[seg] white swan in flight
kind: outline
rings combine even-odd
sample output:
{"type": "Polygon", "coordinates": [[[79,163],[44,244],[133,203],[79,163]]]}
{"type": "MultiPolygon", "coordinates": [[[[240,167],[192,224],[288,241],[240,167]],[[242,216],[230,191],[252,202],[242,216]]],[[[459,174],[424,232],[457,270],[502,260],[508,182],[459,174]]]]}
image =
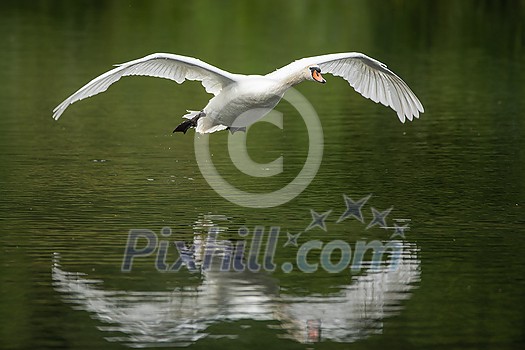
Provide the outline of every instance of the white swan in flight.
{"type": "Polygon", "coordinates": [[[122,64],[90,81],[56,107],[53,116],[56,121],[70,104],[105,91],[123,76],[137,75],[159,77],[173,80],[180,84],[187,80],[199,80],[207,92],[215,95],[201,111],[191,111],[182,117],[187,118],[173,132],[185,132],[190,128],[194,127],[198,133],[209,133],[226,129],[231,131],[242,130],[266,114],[275,107],[289,88],[306,80],[322,83],[326,82],[320,73],[327,73],[344,78],[358,92],[365,97],[389,107],[396,111],[400,121],[404,123],[406,119],[411,121],[424,111],[422,104],[405,82],[382,63],[361,53],[348,52],[299,59],[275,71],[265,75],[246,75],[229,73],[195,58],[165,53],[156,53],[122,64]]]}

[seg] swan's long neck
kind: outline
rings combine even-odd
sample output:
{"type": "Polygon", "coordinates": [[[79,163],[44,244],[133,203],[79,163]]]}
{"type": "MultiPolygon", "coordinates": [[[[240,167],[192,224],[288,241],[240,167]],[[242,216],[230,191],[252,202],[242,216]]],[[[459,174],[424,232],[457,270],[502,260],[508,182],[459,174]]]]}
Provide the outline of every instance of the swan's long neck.
{"type": "Polygon", "coordinates": [[[303,67],[297,67],[287,66],[270,73],[266,76],[279,82],[284,87],[289,88],[298,84],[306,80],[306,78],[304,74],[303,67]]]}
{"type": "Polygon", "coordinates": [[[283,79],[285,84],[290,87],[294,86],[306,80],[302,72],[303,71],[300,71],[296,72],[287,76],[283,79]]]}

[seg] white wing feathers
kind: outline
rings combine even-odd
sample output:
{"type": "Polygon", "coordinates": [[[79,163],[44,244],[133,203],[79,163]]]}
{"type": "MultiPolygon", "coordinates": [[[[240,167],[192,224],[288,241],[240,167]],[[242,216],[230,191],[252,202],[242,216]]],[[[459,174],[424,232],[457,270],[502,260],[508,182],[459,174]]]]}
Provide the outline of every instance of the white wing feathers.
{"type": "Polygon", "coordinates": [[[415,118],[419,118],[419,112],[423,113],[424,109],[420,101],[403,80],[394,73],[388,69],[386,65],[361,53],[342,53],[314,57],[303,59],[319,65],[322,73],[329,73],[335,76],[339,76],[347,80],[352,87],[363,96],[383,105],[391,107],[397,114],[400,121],[404,123],[406,118],[411,121],[415,118]]]}
{"type": "MultiPolygon", "coordinates": [[[[394,73],[388,69],[386,65],[361,53],[339,53],[300,59],[270,74],[274,78],[283,79],[297,69],[302,69],[306,66],[316,64],[321,68],[322,73],[327,73],[342,77],[358,92],[365,97],[389,107],[396,111],[401,123],[418,117],[424,110],[420,101],[403,80],[394,73]]],[[[122,64],[92,80],[65,100],[53,110],[53,118],[58,119],[70,104],[105,91],[123,76],[140,75],[170,79],[180,84],[186,80],[197,80],[201,82],[207,92],[216,95],[226,86],[241,79],[245,76],[227,72],[194,58],[171,54],[157,53],[122,64]]]]}
{"type": "Polygon", "coordinates": [[[207,92],[216,95],[225,87],[238,79],[238,75],[230,73],[194,58],[171,54],[159,53],[155,53],[139,59],[124,63],[92,80],[77,91],[65,100],[53,110],[53,117],[56,121],[69,105],[75,102],[106,91],[110,85],[116,82],[123,76],[130,76],[135,75],[157,77],[170,79],[180,84],[187,80],[197,80],[201,82],[207,92]]]}

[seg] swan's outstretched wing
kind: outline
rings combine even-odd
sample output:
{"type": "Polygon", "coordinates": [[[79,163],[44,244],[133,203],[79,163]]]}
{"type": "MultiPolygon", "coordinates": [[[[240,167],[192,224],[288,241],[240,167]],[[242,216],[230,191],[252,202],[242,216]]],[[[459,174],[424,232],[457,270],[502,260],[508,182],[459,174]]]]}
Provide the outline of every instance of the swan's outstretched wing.
{"type": "Polygon", "coordinates": [[[417,97],[403,80],[390,70],[382,63],[361,53],[340,53],[306,58],[304,60],[313,64],[317,64],[321,69],[321,73],[329,73],[335,76],[339,76],[347,80],[352,87],[363,96],[383,105],[391,107],[397,114],[400,121],[404,123],[406,118],[411,121],[415,118],[419,118],[419,113],[424,112],[424,108],[417,97]]]}
{"type": "Polygon", "coordinates": [[[53,110],[53,117],[56,121],[69,105],[75,102],[100,93],[106,91],[110,85],[116,82],[123,76],[129,76],[133,75],[159,77],[173,80],[180,84],[186,80],[197,80],[201,82],[207,92],[216,95],[226,86],[238,79],[239,75],[230,73],[194,58],[172,54],[160,53],[155,53],[136,60],[124,63],[92,80],[77,91],[65,100],[53,110]]]}

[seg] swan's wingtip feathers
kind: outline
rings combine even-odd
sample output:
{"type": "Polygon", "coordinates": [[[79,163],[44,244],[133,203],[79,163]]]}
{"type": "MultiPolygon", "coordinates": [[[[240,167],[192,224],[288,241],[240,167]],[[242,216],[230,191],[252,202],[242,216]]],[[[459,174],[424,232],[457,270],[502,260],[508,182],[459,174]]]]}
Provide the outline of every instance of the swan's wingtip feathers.
{"type": "Polygon", "coordinates": [[[53,109],[53,113],[52,118],[56,121],[58,120],[65,110],[69,104],[65,105],[62,103],[53,109]]]}
{"type": "Polygon", "coordinates": [[[419,119],[421,114],[425,112],[420,109],[415,109],[414,111],[410,112],[400,111],[396,111],[399,119],[402,123],[405,123],[407,120],[412,122],[415,119],[419,119]]]}
{"type": "Polygon", "coordinates": [[[72,103],[98,94],[105,91],[114,83],[124,76],[148,76],[164,78],[172,80],[180,84],[186,80],[197,80],[201,82],[207,92],[216,95],[221,91],[223,87],[232,83],[238,78],[238,75],[227,72],[195,58],[172,54],[164,53],[154,53],[138,59],[115,65],[115,68],[93,79],[70,96],[53,110],[53,117],[56,121],[61,115],[72,103]]]}

